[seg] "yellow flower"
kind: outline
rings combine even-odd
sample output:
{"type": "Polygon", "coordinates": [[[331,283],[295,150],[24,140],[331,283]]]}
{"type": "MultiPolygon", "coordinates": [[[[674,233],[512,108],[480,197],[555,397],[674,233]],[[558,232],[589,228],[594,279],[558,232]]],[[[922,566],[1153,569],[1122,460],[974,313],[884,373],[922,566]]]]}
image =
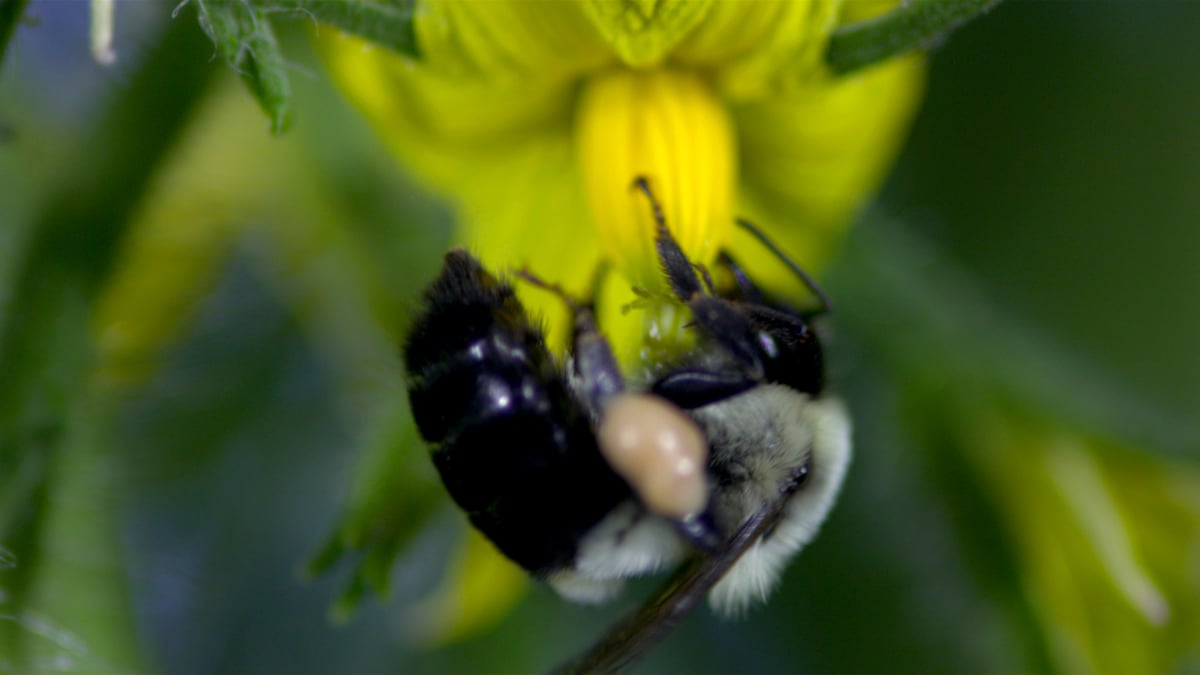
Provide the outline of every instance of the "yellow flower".
{"type": "MultiPolygon", "coordinates": [[[[896,152],[918,101],[924,71],[919,55],[897,59],[846,77],[831,77],[820,61],[829,35],[840,21],[884,10],[890,3],[829,0],[734,2],[668,0],[549,2],[461,2],[433,0],[417,5],[414,23],[422,58],[415,62],[349,37],[322,35],[319,43],[336,80],[405,163],[432,188],[453,200],[460,213],[457,237],[497,270],[523,266],[579,294],[590,294],[601,262],[613,266],[600,301],[601,320],[627,366],[634,364],[660,312],[622,313],[619,309],[633,299],[630,286],[664,291],[655,259],[649,206],[630,186],[636,175],[648,176],[672,230],[691,259],[708,265],[720,250],[731,250],[768,288],[796,297],[801,291],[792,276],[733,226],[734,215],[749,217],[810,270],[826,261],[851,216],[877,185],[896,152]]],[[[544,293],[520,288],[525,305],[550,319],[552,342],[562,345],[562,306],[544,293]]]]}
{"type": "MultiPolygon", "coordinates": [[[[596,295],[598,321],[626,367],[634,371],[686,339],[684,314],[671,302],[642,303],[642,311],[624,312],[636,287],[666,297],[653,242],[654,226],[648,201],[631,187],[636,176],[647,177],[671,230],[691,260],[706,266],[728,250],[769,290],[804,301],[803,291],[791,272],[734,225],[735,215],[749,218],[808,269],[815,270],[830,256],[851,216],[883,178],[915,110],[924,76],[920,55],[899,58],[846,76],[834,77],[822,64],[828,37],[841,21],[857,20],[889,8],[894,2],[823,0],[720,2],[709,0],[589,0],[549,2],[428,0],[417,5],[413,21],[421,58],[414,61],[351,37],[322,33],[317,42],[337,82],[416,177],[451,200],[458,210],[457,242],[469,246],[494,270],[524,267],[580,296],[596,295]]],[[[501,613],[514,598],[512,574],[489,591],[472,590],[469,604],[455,585],[447,586],[421,609],[441,627],[425,639],[442,640],[501,613]]],[[[562,349],[566,336],[565,307],[549,293],[518,284],[523,304],[534,314],[546,317],[551,345],[562,349]]],[[[478,557],[496,556],[489,547],[473,546],[457,569],[493,569],[478,557]]]]}

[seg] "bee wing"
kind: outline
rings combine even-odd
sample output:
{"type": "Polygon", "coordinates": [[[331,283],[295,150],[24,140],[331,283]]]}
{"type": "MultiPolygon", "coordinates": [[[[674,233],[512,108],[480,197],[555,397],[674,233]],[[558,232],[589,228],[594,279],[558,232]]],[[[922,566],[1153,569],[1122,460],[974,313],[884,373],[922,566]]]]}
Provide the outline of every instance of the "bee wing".
{"type": "Polygon", "coordinates": [[[587,673],[614,673],[632,665],[676,628],[749,548],[781,517],[791,492],[784,492],[777,499],[754,512],[732,537],[726,546],[711,555],[695,556],[685,563],[639,608],[629,613],[616,623],[588,649],[570,660],[561,664],[551,672],[557,675],[571,675],[587,673]]]}

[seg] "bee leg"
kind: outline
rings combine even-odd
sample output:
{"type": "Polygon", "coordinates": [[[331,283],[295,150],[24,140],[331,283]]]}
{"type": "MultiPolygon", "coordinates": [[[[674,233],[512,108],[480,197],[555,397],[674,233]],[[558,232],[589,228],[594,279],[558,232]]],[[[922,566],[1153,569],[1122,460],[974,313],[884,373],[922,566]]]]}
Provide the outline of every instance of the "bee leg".
{"type": "MultiPolygon", "coordinates": [[[[591,308],[576,300],[559,286],[544,281],[527,271],[518,271],[517,276],[538,287],[556,294],[565,302],[572,313],[573,321],[571,387],[589,410],[594,420],[605,420],[605,405],[615,397],[626,392],[626,386],[610,344],[597,327],[591,308]]],[[[671,521],[677,532],[697,550],[712,553],[723,543],[710,510],[712,505],[706,503],[704,510],[681,517],[659,513],[671,521]]],[[[639,407],[642,415],[653,409],[643,405],[639,407]]],[[[635,490],[644,505],[646,495],[635,490]]]]}
{"type": "Polygon", "coordinates": [[[660,262],[673,292],[678,299],[686,303],[696,296],[704,292],[693,266],[669,231],[660,205],[650,188],[648,179],[642,175],[635,179],[632,187],[642,192],[649,201],[656,226],[656,247],[660,262]]]}
{"type": "Polygon", "coordinates": [[[577,300],[559,286],[542,280],[525,269],[516,273],[520,278],[561,298],[572,313],[572,386],[595,420],[602,416],[603,407],[610,398],[625,391],[626,385],[611,347],[597,327],[593,313],[588,305],[577,300]]]}
{"type": "Polygon", "coordinates": [[[738,263],[726,252],[722,251],[718,257],[718,262],[729,269],[737,285],[740,295],[739,300],[744,303],[761,305],[765,303],[765,297],[761,290],[752,282],[738,263]]]}
{"type": "Polygon", "coordinates": [[[775,346],[764,338],[763,334],[756,329],[750,318],[739,307],[724,299],[712,296],[699,296],[688,303],[695,324],[720,345],[732,356],[745,377],[757,381],[762,381],[765,374],[764,361],[774,356],[773,351],[775,346]]]}
{"type": "Polygon", "coordinates": [[[718,371],[695,369],[681,369],[673,372],[655,381],[650,388],[653,393],[671,402],[680,408],[690,410],[733,397],[754,387],[758,382],[738,371],[718,371]]]}
{"type": "Polygon", "coordinates": [[[703,281],[709,295],[715,295],[716,293],[712,277],[707,267],[700,263],[692,263],[693,268],[699,273],[703,281]]]}
{"type": "Polygon", "coordinates": [[[686,517],[674,522],[677,530],[691,545],[697,549],[711,554],[717,552],[724,543],[717,529],[714,517],[710,508],[698,514],[686,517]]]}
{"type": "Polygon", "coordinates": [[[626,390],[626,385],[611,346],[606,338],[598,331],[591,313],[585,309],[576,315],[575,325],[572,369],[574,377],[582,386],[576,388],[594,415],[599,415],[608,400],[626,390]]]}
{"type": "MultiPolygon", "coordinates": [[[[695,266],[687,257],[668,229],[660,205],[651,190],[646,177],[638,177],[632,185],[649,199],[656,225],[656,247],[662,268],[676,297],[689,306],[695,321],[706,333],[727,349],[741,366],[746,376],[755,381],[762,381],[764,374],[763,349],[752,323],[738,308],[727,300],[705,293],[695,266]]],[[[703,271],[707,283],[712,284],[703,271]]]]}

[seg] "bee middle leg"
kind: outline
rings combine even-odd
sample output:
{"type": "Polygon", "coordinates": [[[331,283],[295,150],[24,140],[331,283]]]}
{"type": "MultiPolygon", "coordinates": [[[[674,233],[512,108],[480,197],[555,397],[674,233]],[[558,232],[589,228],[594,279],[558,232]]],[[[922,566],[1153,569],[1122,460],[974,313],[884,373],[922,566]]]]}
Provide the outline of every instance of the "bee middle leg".
{"type": "MultiPolygon", "coordinates": [[[[588,305],[577,300],[559,286],[542,280],[526,270],[521,270],[516,276],[538,287],[556,294],[566,303],[572,314],[573,321],[571,379],[571,388],[597,422],[604,419],[606,406],[612,400],[628,391],[610,344],[597,327],[592,310],[588,305]]],[[[707,504],[703,510],[680,517],[668,516],[677,532],[698,550],[711,552],[716,549],[720,541],[713,517],[707,504]]],[[[641,404],[641,411],[653,411],[653,407],[641,404]]],[[[624,537],[623,531],[617,533],[619,539],[624,537]]]]}
{"type": "Polygon", "coordinates": [[[632,185],[645,195],[650,204],[656,225],[655,243],[661,267],[675,296],[691,310],[695,324],[729,352],[737,363],[737,372],[724,375],[720,379],[738,380],[732,387],[720,387],[703,394],[701,398],[732,395],[746,388],[746,384],[761,381],[764,373],[763,355],[757,332],[748,317],[733,303],[712,293],[712,282],[707,270],[689,260],[667,226],[661,207],[651,189],[647,178],[639,176],[632,185]]]}

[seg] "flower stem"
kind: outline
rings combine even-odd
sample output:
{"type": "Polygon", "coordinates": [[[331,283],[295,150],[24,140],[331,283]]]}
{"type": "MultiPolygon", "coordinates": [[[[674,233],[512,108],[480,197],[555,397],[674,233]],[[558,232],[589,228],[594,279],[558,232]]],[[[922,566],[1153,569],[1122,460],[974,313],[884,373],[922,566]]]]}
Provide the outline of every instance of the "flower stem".
{"type": "Polygon", "coordinates": [[[961,25],[993,8],[1001,0],[912,0],[894,10],[876,18],[848,25],[836,31],[830,40],[826,53],[826,62],[835,74],[845,74],[907,52],[928,47],[942,40],[961,25]]]}

